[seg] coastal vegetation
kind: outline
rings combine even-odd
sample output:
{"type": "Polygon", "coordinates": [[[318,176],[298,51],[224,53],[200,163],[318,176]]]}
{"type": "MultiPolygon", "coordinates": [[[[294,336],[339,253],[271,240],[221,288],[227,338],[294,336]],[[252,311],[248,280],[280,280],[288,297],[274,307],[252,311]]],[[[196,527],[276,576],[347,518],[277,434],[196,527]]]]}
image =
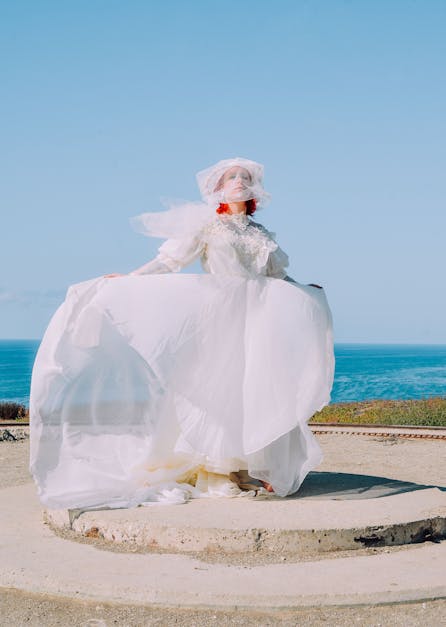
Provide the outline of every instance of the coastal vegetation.
{"type": "MultiPolygon", "coordinates": [[[[378,400],[344,403],[336,403],[329,405],[313,416],[310,423],[328,423],[374,425],[398,425],[431,426],[446,427],[446,397],[433,397],[428,399],[406,400],[378,400]]],[[[22,404],[11,402],[0,402],[0,421],[15,421],[19,423],[28,422],[29,418],[28,408],[22,404]]]]}
{"type": "Polygon", "coordinates": [[[28,408],[24,405],[19,403],[13,402],[0,402],[0,421],[8,421],[27,422],[29,418],[28,408]]]}
{"type": "Polygon", "coordinates": [[[310,423],[329,423],[375,425],[428,426],[446,427],[446,397],[431,397],[433,398],[410,400],[375,400],[358,402],[340,403],[331,404],[313,416],[310,423]]]}

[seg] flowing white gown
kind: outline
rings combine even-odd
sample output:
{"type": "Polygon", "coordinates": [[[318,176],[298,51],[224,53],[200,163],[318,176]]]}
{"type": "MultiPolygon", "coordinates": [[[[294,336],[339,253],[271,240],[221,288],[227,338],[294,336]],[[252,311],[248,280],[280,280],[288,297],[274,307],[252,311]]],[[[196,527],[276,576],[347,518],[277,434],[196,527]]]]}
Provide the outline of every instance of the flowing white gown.
{"type": "Polygon", "coordinates": [[[215,215],[189,237],[168,239],[160,246],[157,258],[132,274],[113,278],[99,277],[70,286],[65,299],[52,318],[41,343],[33,368],[30,399],[31,441],[30,466],[42,503],[51,508],[129,507],[158,501],[180,502],[196,496],[238,493],[227,490],[229,473],[247,468],[250,476],[270,483],[279,497],[295,493],[309,471],[321,463],[321,450],[306,422],[330,400],[334,368],[331,314],[323,290],[299,284],[286,276],[287,257],[268,230],[245,215],[215,215]],[[176,273],[199,256],[206,274],[176,273]],[[226,484],[217,481],[212,492],[212,478],[225,475],[226,484]]]}

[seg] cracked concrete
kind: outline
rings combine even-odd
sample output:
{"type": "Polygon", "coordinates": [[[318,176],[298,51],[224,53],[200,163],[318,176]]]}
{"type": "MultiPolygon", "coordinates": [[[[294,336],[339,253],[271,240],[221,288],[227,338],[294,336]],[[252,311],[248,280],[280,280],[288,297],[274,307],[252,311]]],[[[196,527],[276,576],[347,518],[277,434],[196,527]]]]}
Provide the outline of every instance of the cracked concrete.
{"type": "MultiPolygon", "coordinates": [[[[250,552],[255,559],[245,559],[242,552],[235,563],[211,561],[195,554],[153,553],[126,553],[106,550],[99,538],[85,538],[82,543],[59,537],[42,521],[42,509],[35,495],[35,488],[17,462],[17,455],[25,456],[26,446],[21,442],[5,442],[0,445],[0,457],[9,462],[3,474],[3,482],[10,471],[16,477],[15,487],[0,490],[0,510],[2,514],[2,533],[0,537],[0,580],[2,587],[21,591],[22,598],[53,598],[55,606],[74,608],[77,602],[96,607],[113,602],[116,617],[121,610],[116,606],[131,608],[133,613],[148,611],[164,616],[194,616],[194,622],[177,624],[213,624],[209,612],[234,622],[235,608],[245,608],[238,624],[254,624],[255,616],[264,616],[274,610],[282,614],[269,615],[261,624],[275,624],[287,620],[284,616],[306,616],[312,625],[320,624],[315,619],[324,607],[324,620],[336,626],[338,616],[368,624],[363,618],[373,616],[362,605],[396,603],[401,621],[390,623],[412,625],[405,603],[412,601],[415,614],[420,618],[424,610],[429,624],[441,624],[445,605],[433,599],[446,598],[446,542],[426,542],[408,547],[359,549],[291,560],[273,561],[261,550],[250,552]]],[[[407,442],[391,447],[391,457],[386,443],[359,436],[332,436],[320,436],[326,459],[319,472],[341,476],[340,486],[331,485],[327,498],[321,498],[320,486],[301,494],[300,499],[290,500],[292,505],[306,502],[316,514],[324,501],[332,501],[343,506],[384,502],[388,498],[403,498],[431,494],[445,485],[445,470],[437,442],[407,442]],[[381,474],[381,481],[363,484],[355,493],[352,477],[359,474],[375,477],[381,474]],[[399,482],[416,484],[419,488],[398,490],[399,482]]],[[[267,511],[280,502],[259,502],[261,516],[257,515],[253,542],[258,530],[271,529],[267,511]]],[[[275,528],[285,530],[280,511],[275,528]]],[[[433,515],[431,504],[425,502],[425,515],[433,515]]],[[[4,589],[4,598],[13,598],[4,589]]],[[[185,512],[190,505],[178,507],[185,512]]]]}

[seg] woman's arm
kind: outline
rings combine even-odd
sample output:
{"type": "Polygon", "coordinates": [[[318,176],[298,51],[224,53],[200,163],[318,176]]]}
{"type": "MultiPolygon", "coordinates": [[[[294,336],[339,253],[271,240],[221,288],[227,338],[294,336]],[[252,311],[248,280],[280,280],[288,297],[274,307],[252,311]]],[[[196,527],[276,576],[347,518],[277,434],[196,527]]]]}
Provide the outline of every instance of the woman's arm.
{"type": "Polygon", "coordinates": [[[287,274],[284,278],[283,276],[283,280],[285,280],[285,281],[297,284],[297,283],[293,278],[288,275],[287,274]]]}
{"type": "Polygon", "coordinates": [[[289,265],[289,259],[287,255],[278,245],[276,249],[269,254],[266,270],[266,276],[274,278],[289,280],[293,281],[292,277],[288,277],[286,269],[289,265]]]}
{"type": "Polygon", "coordinates": [[[168,273],[172,271],[171,267],[167,263],[163,261],[161,254],[156,257],[142,266],[130,272],[129,271],[129,275],[157,274],[168,273]]]}
{"type": "MultiPolygon", "coordinates": [[[[278,245],[277,249],[271,252],[268,259],[267,270],[266,275],[270,277],[282,279],[288,282],[298,285],[300,284],[287,274],[286,268],[289,266],[289,259],[287,254],[278,245]]],[[[308,285],[320,289],[324,289],[320,286],[312,283],[308,285]]]]}
{"type": "Polygon", "coordinates": [[[165,240],[158,250],[158,255],[152,260],[140,267],[130,272],[129,275],[160,274],[179,271],[197,259],[203,251],[204,244],[199,234],[186,238],[172,238],[165,240]]]}

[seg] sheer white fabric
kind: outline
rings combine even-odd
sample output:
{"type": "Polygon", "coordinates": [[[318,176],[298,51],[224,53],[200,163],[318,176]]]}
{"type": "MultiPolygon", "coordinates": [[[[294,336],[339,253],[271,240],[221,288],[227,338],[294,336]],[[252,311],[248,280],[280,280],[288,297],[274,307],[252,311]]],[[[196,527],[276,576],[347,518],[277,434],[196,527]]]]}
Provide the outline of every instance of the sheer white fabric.
{"type": "Polygon", "coordinates": [[[50,508],[126,507],[155,502],[180,502],[199,496],[239,494],[228,474],[246,468],[250,476],[271,483],[277,495],[285,496],[298,490],[307,473],[321,462],[321,451],[306,422],[329,401],[334,367],[331,314],[323,290],[299,284],[287,277],[288,258],[278,245],[273,234],[246,215],[214,215],[199,220],[194,232],[164,240],[155,259],[125,276],[114,278],[99,277],[71,286],[47,328],[33,367],[30,402],[31,432],[30,466],[42,502],[50,508]],[[177,273],[197,258],[201,259],[205,274],[177,273]]]}
{"type": "Polygon", "coordinates": [[[196,232],[180,237],[169,238],[159,248],[159,252],[156,258],[130,274],[144,274],[161,273],[171,271],[175,272],[188,265],[200,256],[203,269],[211,274],[233,274],[247,277],[268,276],[276,278],[284,278],[287,274],[286,269],[290,263],[288,257],[275,240],[275,234],[271,232],[245,214],[225,214],[219,215],[215,213],[201,224],[196,232]]]}
{"type": "Polygon", "coordinates": [[[207,204],[212,205],[234,201],[244,201],[255,198],[259,208],[264,206],[270,201],[270,194],[264,190],[263,185],[264,168],[262,164],[242,157],[236,157],[223,160],[197,173],[196,178],[203,199],[207,204]],[[226,187],[225,180],[229,183],[226,187]]]}

